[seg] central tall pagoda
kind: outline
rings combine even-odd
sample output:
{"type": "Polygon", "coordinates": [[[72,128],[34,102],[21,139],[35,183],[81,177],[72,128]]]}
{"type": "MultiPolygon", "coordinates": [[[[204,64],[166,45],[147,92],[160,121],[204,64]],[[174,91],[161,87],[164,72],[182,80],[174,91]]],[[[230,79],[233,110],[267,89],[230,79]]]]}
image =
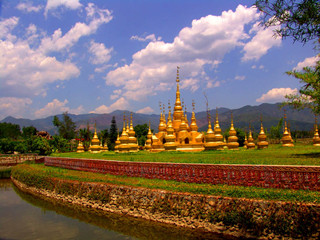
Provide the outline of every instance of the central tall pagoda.
{"type": "Polygon", "coordinates": [[[177,85],[176,94],[176,99],[173,113],[173,117],[171,120],[171,110],[169,110],[168,118],[166,121],[165,114],[161,109],[158,131],[159,132],[152,136],[152,148],[149,150],[153,152],[168,151],[188,151],[192,152],[204,150],[204,138],[203,134],[198,132],[198,127],[196,121],[194,110],[194,102],[193,107],[191,122],[190,126],[188,125],[187,114],[183,112],[183,107],[181,103],[179,84],[180,81],[179,76],[179,67],[177,67],[177,72],[176,81],[177,85]]]}

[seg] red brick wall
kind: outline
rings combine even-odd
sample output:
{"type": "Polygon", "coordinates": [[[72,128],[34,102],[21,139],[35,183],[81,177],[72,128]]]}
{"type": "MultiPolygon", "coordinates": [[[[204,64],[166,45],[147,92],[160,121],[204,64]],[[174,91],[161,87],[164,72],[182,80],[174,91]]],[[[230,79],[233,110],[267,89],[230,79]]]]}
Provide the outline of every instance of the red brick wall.
{"type": "Polygon", "coordinates": [[[320,166],[288,166],[266,165],[224,165],[202,164],[159,163],[137,162],[131,162],[102,160],[45,157],[45,165],[65,168],[77,170],[111,174],[116,175],[123,175],[135,177],[153,178],[186,182],[200,183],[223,184],[245,186],[252,186],[268,188],[279,188],[306,189],[320,191],[320,166]]]}

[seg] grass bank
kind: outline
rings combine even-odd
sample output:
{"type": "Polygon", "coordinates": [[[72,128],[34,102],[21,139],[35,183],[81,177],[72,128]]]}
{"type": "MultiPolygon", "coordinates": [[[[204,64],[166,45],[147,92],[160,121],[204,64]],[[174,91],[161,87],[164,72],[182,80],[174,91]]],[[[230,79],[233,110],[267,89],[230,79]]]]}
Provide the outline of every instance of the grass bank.
{"type": "Polygon", "coordinates": [[[98,182],[137,187],[141,187],[151,189],[159,189],[178,192],[209,195],[226,197],[259,199],[266,200],[274,200],[296,202],[313,203],[320,204],[320,192],[301,190],[277,189],[268,189],[253,187],[247,187],[223,185],[197,184],[193,183],[187,183],[172,181],[122,176],[116,176],[112,175],[78,171],[45,166],[42,164],[22,164],[15,166],[12,170],[12,176],[16,179],[27,184],[29,186],[50,190],[54,189],[54,179],[57,178],[65,180],[73,180],[83,182],[98,182]]]}
{"type": "Polygon", "coordinates": [[[248,150],[241,148],[237,151],[226,150],[222,151],[208,151],[191,153],[183,152],[167,152],[153,153],[142,151],[135,153],[122,153],[106,152],[94,154],[88,152],[82,153],[71,152],[69,153],[55,153],[51,156],[61,157],[80,158],[115,160],[128,161],[145,162],[161,162],[184,163],[220,164],[252,164],[275,165],[320,165],[320,148],[309,145],[298,144],[292,148],[285,148],[280,145],[271,145],[268,149],[258,150],[248,150]]]}

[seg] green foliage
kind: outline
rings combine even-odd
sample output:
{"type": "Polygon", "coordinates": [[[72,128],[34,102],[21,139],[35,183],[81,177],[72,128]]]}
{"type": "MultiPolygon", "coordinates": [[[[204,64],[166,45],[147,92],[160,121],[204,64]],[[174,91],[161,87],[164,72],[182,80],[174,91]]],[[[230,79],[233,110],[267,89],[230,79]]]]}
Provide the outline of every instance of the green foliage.
{"type": "Polygon", "coordinates": [[[13,153],[15,149],[15,141],[12,140],[7,138],[4,138],[0,139],[0,152],[5,154],[9,153],[13,153]]]}
{"type": "Polygon", "coordinates": [[[79,140],[83,141],[83,145],[86,152],[89,148],[91,139],[93,135],[93,132],[92,134],[89,128],[89,124],[87,121],[87,128],[79,129],[78,133],[79,139],[79,140]]]}
{"type": "Polygon", "coordinates": [[[271,139],[277,140],[279,142],[282,137],[283,133],[282,134],[283,126],[282,128],[283,123],[283,119],[282,117],[279,121],[277,126],[271,126],[270,131],[268,134],[268,137],[271,139]]]}
{"type": "Polygon", "coordinates": [[[20,126],[17,124],[8,123],[4,122],[5,123],[0,123],[0,139],[2,138],[15,139],[15,140],[19,138],[21,135],[20,126]]]}
{"type": "Polygon", "coordinates": [[[71,145],[69,141],[60,136],[53,136],[53,138],[49,140],[48,141],[50,145],[54,152],[66,152],[71,151],[71,145]]]}
{"type": "Polygon", "coordinates": [[[134,127],[134,130],[136,134],[137,139],[138,139],[139,146],[144,146],[147,139],[148,130],[149,128],[147,124],[139,125],[139,124],[134,127]]]}
{"type": "Polygon", "coordinates": [[[9,179],[11,175],[11,168],[3,168],[5,169],[0,169],[0,179],[9,179]]]}
{"type": "Polygon", "coordinates": [[[33,138],[31,149],[31,152],[36,153],[40,155],[50,155],[52,153],[52,149],[50,145],[49,144],[48,140],[44,139],[46,138],[38,137],[34,137],[36,138],[33,138]]]}
{"type": "Polygon", "coordinates": [[[105,129],[101,131],[98,135],[98,136],[100,140],[103,145],[106,143],[108,144],[109,143],[110,145],[110,141],[108,129],[105,129]]]}
{"type": "Polygon", "coordinates": [[[302,42],[304,43],[310,40],[316,39],[320,38],[320,4],[319,0],[272,0],[274,1],[266,0],[256,0],[255,5],[260,11],[264,13],[264,19],[263,23],[265,27],[276,26],[280,26],[277,28],[275,28],[275,34],[283,38],[292,37],[296,41],[302,42]]]}
{"type": "Polygon", "coordinates": [[[68,140],[74,139],[75,137],[75,132],[76,126],[75,124],[70,117],[67,112],[64,112],[63,115],[63,119],[61,122],[57,116],[54,116],[53,122],[54,126],[58,127],[59,135],[60,136],[68,140]]]}
{"type": "MultiPolygon", "coordinates": [[[[238,142],[240,147],[244,146],[245,136],[245,131],[240,128],[235,128],[237,137],[238,137],[238,142]]],[[[223,135],[225,138],[227,142],[228,140],[230,128],[228,128],[223,134],[223,135]]]]}
{"type": "MultiPolygon", "coordinates": [[[[299,80],[303,85],[299,90],[298,94],[291,94],[286,96],[287,100],[284,104],[292,106],[298,109],[302,109],[307,107],[311,109],[315,114],[320,114],[320,60],[316,61],[316,66],[312,67],[304,67],[302,71],[288,71],[287,74],[294,77],[299,80]]],[[[319,41],[320,44],[320,38],[319,41]]]]}
{"type": "Polygon", "coordinates": [[[20,154],[27,153],[29,152],[29,149],[27,145],[25,139],[24,141],[20,141],[16,143],[14,151],[15,150],[17,152],[22,153],[20,154]]]}
{"type": "Polygon", "coordinates": [[[118,130],[115,117],[114,115],[112,118],[110,129],[109,140],[110,138],[110,144],[108,146],[109,149],[113,151],[114,150],[115,142],[117,138],[118,130]]]}
{"type": "Polygon", "coordinates": [[[27,127],[23,127],[22,130],[22,137],[25,138],[30,138],[28,137],[35,136],[37,133],[37,129],[35,127],[31,126],[27,127]]]}

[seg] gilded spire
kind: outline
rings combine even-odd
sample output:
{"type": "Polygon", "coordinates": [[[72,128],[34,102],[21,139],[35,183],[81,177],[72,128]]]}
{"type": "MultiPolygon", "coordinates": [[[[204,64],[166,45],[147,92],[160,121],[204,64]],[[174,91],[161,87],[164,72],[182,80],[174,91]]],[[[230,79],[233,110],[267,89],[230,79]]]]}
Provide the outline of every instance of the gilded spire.
{"type": "Polygon", "coordinates": [[[313,146],[315,146],[319,147],[320,145],[320,139],[318,129],[317,118],[315,114],[315,122],[314,133],[313,142],[313,146]]]}
{"type": "Polygon", "coordinates": [[[228,149],[234,150],[238,150],[239,149],[238,146],[239,148],[238,137],[236,135],[236,131],[234,127],[233,120],[233,114],[231,110],[231,124],[229,132],[228,142],[227,145],[228,149]]]}
{"type": "Polygon", "coordinates": [[[258,149],[263,149],[268,147],[268,142],[266,141],[267,137],[264,131],[263,125],[262,122],[262,116],[260,116],[261,125],[260,130],[260,132],[258,136],[258,144],[257,142],[258,149]]]}
{"type": "Polygon", "coordinates": [[[294,146],[292,138],[287,126],[286,114],[284,110],[284,119],[285,125],[282,139],[281,140],[282,142],[282,146],[287,147],[292,147],[294,146]]]}

